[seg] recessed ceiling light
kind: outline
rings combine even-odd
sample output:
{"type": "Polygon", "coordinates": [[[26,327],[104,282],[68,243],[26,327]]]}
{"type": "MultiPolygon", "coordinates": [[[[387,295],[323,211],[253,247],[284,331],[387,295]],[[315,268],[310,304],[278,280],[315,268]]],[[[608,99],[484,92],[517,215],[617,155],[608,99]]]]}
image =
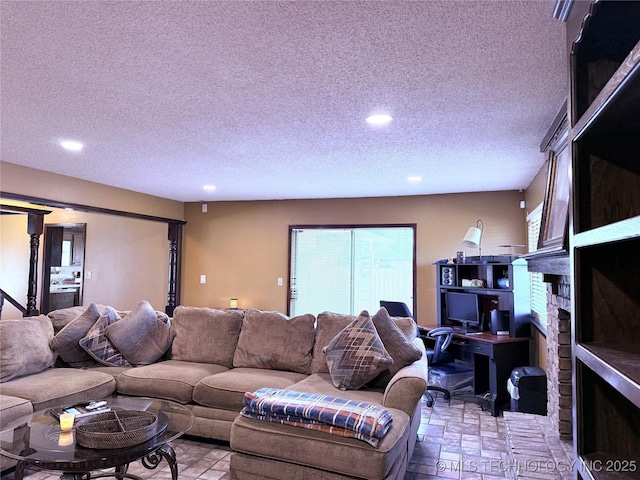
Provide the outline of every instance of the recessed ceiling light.
{"type": "Polygon", "coordinates": [[[385,125],[391,122],[392,121],[392,117],[390,115],[386,114],[375,114],[366,118],[367,123],[368,123],[373,126],[376,126],[385,125]]]}
{"type": "Polygon", "coordinates": [[[70,140],[64,140],[59,142],[60,146],[66,150],[71,151],[77,152],[82,150],[84,146],[82,143],[76,141],[70,140]]]}
{"type": "Polygon", "coordinates": [[[406,178],[408,179],[407,180],[411,182],[418,182],[422,181],[422,177],[418,176],[410,176],[406,178]]]}
{"type": "Polygon", "coordinates": [[[204,184],[203,189],[207,191],[212,191],[216,190],[216,186],[214,185],[205,185],[204,184]]]}

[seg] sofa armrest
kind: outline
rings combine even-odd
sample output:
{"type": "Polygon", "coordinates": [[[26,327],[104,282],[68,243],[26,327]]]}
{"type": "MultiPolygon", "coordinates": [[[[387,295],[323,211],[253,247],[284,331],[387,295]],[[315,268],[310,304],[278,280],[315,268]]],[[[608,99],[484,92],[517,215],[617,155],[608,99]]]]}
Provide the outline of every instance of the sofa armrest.
{"type": "Polygon", "coordinates": [[[424,344],[420,338],[415,338],[413,343],[420,348],[423,354],[421,359],[399,370],[392,378],[385,389],[383,400],[383,406],[399,409],[403,411],[412,417],[416,411],[416,407],[420,401],[426,390],[428,382],[428,363],[424,344]]]}

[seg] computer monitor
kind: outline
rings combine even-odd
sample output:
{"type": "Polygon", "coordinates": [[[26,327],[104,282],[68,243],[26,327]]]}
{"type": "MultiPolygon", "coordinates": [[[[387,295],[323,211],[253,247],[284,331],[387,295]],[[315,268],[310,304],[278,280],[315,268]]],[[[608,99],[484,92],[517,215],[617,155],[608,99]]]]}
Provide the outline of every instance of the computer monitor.
{"type": "Polygon", "coordinates": [[[446,291],[445,295],[446,309],[446,315],[448,320],[455,325],[459,325],[459,330],[464,332],[471,331],[482,331],[482,319],[479,307],[478,295],[471,293],[446,291]]]}

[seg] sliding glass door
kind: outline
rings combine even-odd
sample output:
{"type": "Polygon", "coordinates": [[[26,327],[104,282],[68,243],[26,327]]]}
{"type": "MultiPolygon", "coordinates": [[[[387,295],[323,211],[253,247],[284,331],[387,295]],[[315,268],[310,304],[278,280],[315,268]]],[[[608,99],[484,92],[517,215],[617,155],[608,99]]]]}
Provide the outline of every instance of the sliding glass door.
{"type": "Polygon", "coordinates": [[[398,226],[312,227],[291,227],[290,302],[290,315],[308,313],[317,314],[323,311],[356,314],[365,309],[372,313],[378,310],[380,300],[403,301],[413,310],[415,257],[415,225],[398,226]]]}

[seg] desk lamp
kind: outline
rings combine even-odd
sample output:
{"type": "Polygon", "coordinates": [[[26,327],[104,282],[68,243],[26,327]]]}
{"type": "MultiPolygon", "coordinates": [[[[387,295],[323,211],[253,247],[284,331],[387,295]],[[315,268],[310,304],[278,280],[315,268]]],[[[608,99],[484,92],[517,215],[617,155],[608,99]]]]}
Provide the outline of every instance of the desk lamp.
{"type": "Polygon", "coordinates": [[[482,256],[481,251],[481,244],[484,227],[483,221],[479,218],[475,227],[470,227],[467,232],[462,242],[463,245],[470,248],[479,248],[479,254],[480,260],[482,256]]]}

